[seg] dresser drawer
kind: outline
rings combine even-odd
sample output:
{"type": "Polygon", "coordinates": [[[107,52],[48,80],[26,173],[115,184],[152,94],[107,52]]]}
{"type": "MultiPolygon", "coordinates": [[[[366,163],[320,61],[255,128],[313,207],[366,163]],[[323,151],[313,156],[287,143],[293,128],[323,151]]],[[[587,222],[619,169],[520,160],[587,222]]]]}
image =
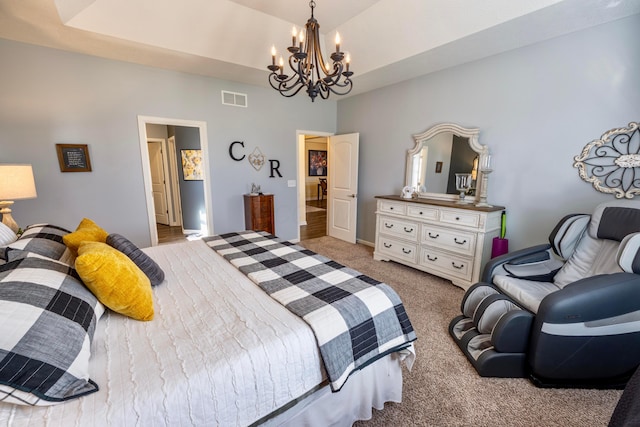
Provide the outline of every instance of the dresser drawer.
{"type": "Polygon", "coordinates": [[[412,241],[417,242],[419,225],[414,222],[392,217],[382,216],[379,219],[379,233],[391,235],[412,241]]]}
{"type": "Polygon", "coordinates": [[[435,270],[443,273],[447,276],[454,277],[469,281],[471,278],[473,270],[472,259],[453,255],[438,251],[428,247],[422,247],[421,250],[419,264],[431,270],[435,270]]]}
{"type": "Polygon", "coordinates": [[[423,224],[421,234],[421,243],[432,246],[457,252],[466,255],[473,255],[475,250],[476,237],[476,233],[462,231],[451,228],[448,229],[427,224],[423,224]]]}
{"type": "Polygon", "coordinates": [[[418,256],[417,245],[410,243],[397,240],[384,236],[380,236],[378,240],[379,245],[376,249],[376,251],[398,258],[400,258],[411,263],[416,264],[418,261],[418,256]]]}
{"type": "Polygon", "coordinates": [[[407,205],[407,216],[412,217],[424,219],[434,220],[438,220],[438,209],[424,206],[416,205],[407,205]]]}
{"type": "Polygon", "coordinates": [[[466,212],[447,210],[440,210],[440,221],[443,223],[452,224],[470,227],[478,228],[480,223],[480,214],[471,212],[466,212]]]}
{"type": "Polygon", "coordinates": [[[380,200],[378,207],[381,212],[385,212],[390,213],[401,215],[406,215],[406,203],[396,202],[384,200],[380,200]]]}

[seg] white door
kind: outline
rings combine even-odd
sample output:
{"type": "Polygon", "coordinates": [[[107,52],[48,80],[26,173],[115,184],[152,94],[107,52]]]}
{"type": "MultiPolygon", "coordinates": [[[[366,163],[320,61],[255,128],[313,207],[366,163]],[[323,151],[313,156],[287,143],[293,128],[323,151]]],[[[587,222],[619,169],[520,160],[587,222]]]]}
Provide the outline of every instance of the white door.
{"type": "Polygon", "coordinates": [[[356,234],[358,171],[359,133],[329,136],[328,151],[328,235],[352,243],[356,243],[356,234]]]}
{"type": "Polygon", "coordinates": [[[156,222],[160,224],[169,225],[168,204],[167,205],[166,186],[164,176],[164,164],[162,152],[162,142],[148,142],[148,146],[150,163],[152,186],[152,191],[155,213],[156,222]]]}

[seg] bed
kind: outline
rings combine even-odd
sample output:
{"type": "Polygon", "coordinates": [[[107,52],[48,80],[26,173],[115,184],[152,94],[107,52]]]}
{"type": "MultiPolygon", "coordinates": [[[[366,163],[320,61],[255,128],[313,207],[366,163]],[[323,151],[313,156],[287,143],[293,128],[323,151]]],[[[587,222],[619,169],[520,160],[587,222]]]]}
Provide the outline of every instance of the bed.
{"type": "MultiPolygon", "coordinates": [[[[350,425],[356,420],[369,419],[373,408],[382,409],[385,402],[402,402],[402,366],[411,366],[415,356],[412,341],[416,338],[406,318],[410,331],[402,342],[396,342],[350,372],[342,383],[329,379],[317,338],[308,323],[290,311],[260,288],[253,274],[241,271],[249,262],[224,250],[235,245],[215,238],[147,248],[141,251],[156,263],[164,275],[164,281],[153,288],[154,320],[142,322],[106,309],[95,323],[87,375],[99,390],[49,406],[17,405],[0,400],[0,426],[40,425],[57,426],[111,425],[125,426],[148,425],[160,426],[193,425],[245,426],[250,425],[350,425]]],[[[32,253],[24,238],[12,244],[17,254],[32,253]]],[[[58,233],[42,233],[47,224],[35,228],[39,235],[49,234],[48,239],[58,240],[58,233]]],[[[294,248],[309,253],[304,248],[278,241],[285,252],[294,248]]],[[[73,258],[65,251],[55,257],[69,264],[73,258]]],[[[31,262],[51,262],[39,254],[31,262]]],[[[274,236],[260,237],[272,241],[274,236]]],[[[99,302],[94,309],[100,314],[99,302]]],[[[325,264],[337,264],[327,259],[325,264]]]]}

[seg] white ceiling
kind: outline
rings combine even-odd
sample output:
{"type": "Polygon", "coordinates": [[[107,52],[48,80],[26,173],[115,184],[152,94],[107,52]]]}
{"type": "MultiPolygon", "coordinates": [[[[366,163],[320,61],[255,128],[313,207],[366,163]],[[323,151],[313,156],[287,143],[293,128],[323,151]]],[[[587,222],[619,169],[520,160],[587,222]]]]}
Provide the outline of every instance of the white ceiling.
{"type": "MultiPolygon", "coordinates": [[[[65,50],[258,85],[266,85],[272,44],[282,53],[291,42],[291,27],[302,27],[311,14],[307,0],[0,0],[0,37],[65,50]]],[[[328,47],[332,49],[335,30],[339,31],[342,39],[342,50],[351,54],[354,86],[352,94],[360,93],[390,84],[635,14],[640,12],[640,0],[317,0],[315,14],[328,47]]]]}

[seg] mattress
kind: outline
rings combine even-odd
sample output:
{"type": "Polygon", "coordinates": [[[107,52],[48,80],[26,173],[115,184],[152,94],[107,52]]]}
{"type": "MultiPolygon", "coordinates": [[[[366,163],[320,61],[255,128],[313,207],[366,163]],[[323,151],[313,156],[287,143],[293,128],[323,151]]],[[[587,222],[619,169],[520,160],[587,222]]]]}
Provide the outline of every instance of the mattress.
{"type": "Polygon", "coordinates": [[[93,345],[89,376],[101,387],[98,392],[63,404],[47,407],[29,407],[0,403],[0,425],[22,426],[31,425],[64,426],[111,425],[115,426],[248,425],[317,387],[324,379],[321,360],[313,333],[305,323],[261,291],[240,272],[199,240],[144,249],[165,271],[166,281],[154,289],[155,319],[150,322],[139,322],[111,312],[105,314],[99,323],[93,345]]]}

